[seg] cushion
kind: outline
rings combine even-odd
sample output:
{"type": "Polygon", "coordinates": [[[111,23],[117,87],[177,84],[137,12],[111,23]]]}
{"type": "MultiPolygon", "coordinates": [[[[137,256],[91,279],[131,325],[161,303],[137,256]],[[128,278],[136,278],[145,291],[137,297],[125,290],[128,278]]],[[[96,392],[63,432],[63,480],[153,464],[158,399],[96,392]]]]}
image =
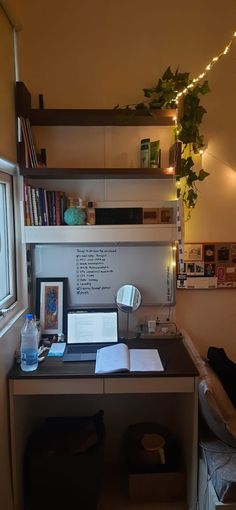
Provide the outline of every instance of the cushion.
{"type": "Polygon", "coordinates": [[[214,437],[209,435],[202,438],[200,443],[204,453],[208,468],[208,474],[211,480],[219,500],[224,503],[229,502],[236,501],[236,450],[220,441],[214,437]]]}
{"type": "Polygon", "coordinates": [[[197,368],[199,373],[199,375],[200,381],[203,377],[207,377],[207,373],[206,362],[203,360],[195,346],[192,340],[188,334],[185,330],[181,330],[181,332],[183,336],[183,341],[187,349],[197,368]]]}
{"type": "Polygon", "coordinates": [[[205,363],[205,368],[207,372],[206,376],[201,378],[199,385],[199,399],[201,412],[209,428],[216,436],[227,444],[234,447],[236,446],[236,410],[224,389],[219,379],[212,369],[205,363]]]}
{"type": "Polygon", "coordinates": [[[236,447],[236,409],[233,405],[229,397],[223,387],[220,380],[205,360],[203,360],[189,335],[186,331],[182,330],[183,340],[199,372],[199,401],[201,412],[209,428],[215,436],[231,446],[236,447]]]}
{"type": "Polygon", "coordinates": [[[236,406],[236,387],[235,383],[236,377],[236,365],[227,355],[222,347],[221,348],[217,347],[211,346],[208,350],[207,356],[209,365],[210,365],[219,378],[225,390],[234,406],[236,406]]]}

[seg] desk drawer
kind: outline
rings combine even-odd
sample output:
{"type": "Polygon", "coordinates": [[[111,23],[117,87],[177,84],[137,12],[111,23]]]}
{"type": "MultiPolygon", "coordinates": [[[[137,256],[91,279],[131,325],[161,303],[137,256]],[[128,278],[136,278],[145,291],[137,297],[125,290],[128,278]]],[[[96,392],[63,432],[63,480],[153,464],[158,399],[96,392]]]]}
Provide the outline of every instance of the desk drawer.
{"type": "Polygon", "coordinates": [[[31,380],[27,379],[21,380],[14,380],[9,383],[12,384],[12,391],[13,395],[46,395],[81,394],[103,394],[103,379],[99,378],[67,379],[61,379],[53,379],[31,380]]]}
{"type": "Polygon", "coordinates": [[[194,392],[194,377],[189,377],[157,378],[153,377],[147,378],[132,377],[128,378],[104,378],[104,393],[108,394],[123,393],[190,393],[194,392]]]}

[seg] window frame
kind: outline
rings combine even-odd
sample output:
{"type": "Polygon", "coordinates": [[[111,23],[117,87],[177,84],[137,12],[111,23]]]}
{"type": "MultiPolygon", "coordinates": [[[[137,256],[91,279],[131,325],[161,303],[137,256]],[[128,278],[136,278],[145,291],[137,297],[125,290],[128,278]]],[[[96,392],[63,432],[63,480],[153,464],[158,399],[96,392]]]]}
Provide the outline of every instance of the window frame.
{"type": "Polygon", "coordinates": [[[23,189],[22,178],[19,174],[18,165],[4,159],[0,158],[0,172],[10,177],[12,185],[12,192],[11,196],[13,207],[12,217],[15,242],[15,283],[17,294],[15,299],[9,307],[0,307],[0,340],[4,335],[23,314],[27,308],[28,304],[28,290],[27,275],[26,252],[26,246],[23,242],[22,235],[23,201],[23,189]]]}
{"type": "MultiPolygon", "coordinates": [[[[6,232],[8,247],[8,255],[9,291],[8,295],[0,301],[0,310],[4,309],[8,309],[13,303],[17,301],[17,293],[16,270],[16,255],[15,257],[16,250],[14,220],[14,195],[13,176],[6,172],[2,170],[0,164],[0,184],[5,185],[5,196],[6,204],[5,202],[6,214],[5,218],[6,222],[6,232]]],[[[5,240],[0,240],[0,242],[5,242],[5,240]]]]}

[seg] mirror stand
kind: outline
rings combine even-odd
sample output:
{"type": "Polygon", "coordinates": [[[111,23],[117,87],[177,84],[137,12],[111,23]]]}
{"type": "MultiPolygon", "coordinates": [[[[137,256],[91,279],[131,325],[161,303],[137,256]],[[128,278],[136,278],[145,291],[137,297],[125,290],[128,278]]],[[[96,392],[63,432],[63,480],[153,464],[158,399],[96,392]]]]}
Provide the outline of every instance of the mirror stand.
{"type": "Polygon", "coordinates": [[[116,295],[116,303],[119,310],[125,313],[127,317],[126,322],[126,331],[125,338],[128,339],[136,338],[136,334],[130,335],[129,332],[129,319],[130,313],[136,311],[140,307],[141,303],[141,294],[139,290],[135,286],[131,284],[127,284],[119,288],[116,295]]]}

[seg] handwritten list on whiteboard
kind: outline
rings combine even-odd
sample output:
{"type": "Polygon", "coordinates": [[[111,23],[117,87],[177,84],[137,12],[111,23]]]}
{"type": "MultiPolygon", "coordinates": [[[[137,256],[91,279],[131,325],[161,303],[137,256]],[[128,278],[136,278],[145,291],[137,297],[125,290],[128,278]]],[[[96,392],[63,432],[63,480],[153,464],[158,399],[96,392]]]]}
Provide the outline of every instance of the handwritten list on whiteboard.
{"type": "Polygon", "coordinates": [[[110,305],[115,304],[115,298],[118,288],[125,284],[133,284],[138,287],[141,292],[143,305],[173,304],[175,299],[173,264],[173,252],[170,245],[95,245],[36,245],[34,249],[34,265],[36,277],[68,277],[68,305],[110,305]]]}
{"type": "Polygon", "coordinates": [[[91,248],[76,248],[76,292],[77,296],[89,296],[97,298],[96,293],[101,292],[110,291],[113,287],[114,274],[116,271],[117,264],[115,264],[115,260],[117,257],[117,248],[91,248]],[[111,262],[111,254],[112,256],[112,265],[111,262]]]}

